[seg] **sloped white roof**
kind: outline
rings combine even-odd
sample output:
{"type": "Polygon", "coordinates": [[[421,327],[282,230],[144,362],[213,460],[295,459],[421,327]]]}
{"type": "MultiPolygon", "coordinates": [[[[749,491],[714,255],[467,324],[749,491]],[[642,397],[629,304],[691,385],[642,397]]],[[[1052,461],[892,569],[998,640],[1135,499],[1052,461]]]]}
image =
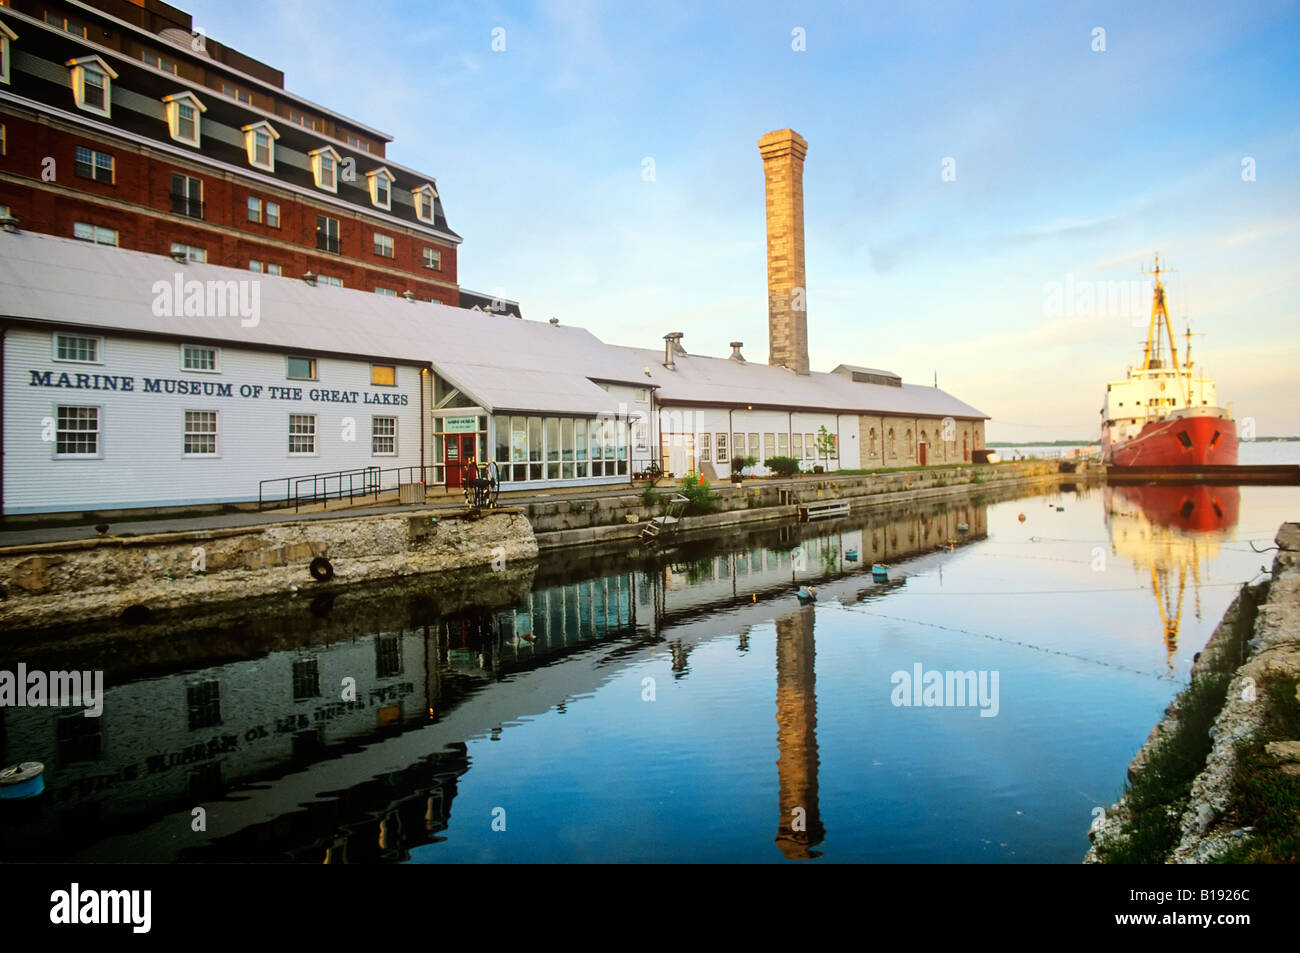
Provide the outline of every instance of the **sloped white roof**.
{"type": "Polygon", "coordinates": [[[626,347],[635,358],[635,363],[651,366],[651,383],[658,385],[656,400],[663,403],[752,406],[845,412],[988,419],[988,415],[938,388],[905,384],[899,386],[854,382],[849,376],[815,371],[803,377],[783,367],[695,355],[674,357],[675,371],[664,368],[662,351],[626,347]]]}
{"type": "Polygon", "coordinates": [[[487,409],[582,415],[612,411],[609,395],[589,378],[648,386],[640,364],[623,350],[606,345],[587,330],[328,286],[313,286],[295,277],[268,276],[233,268],[192,262],[178,263],[168,257],[31,232],[0,233],[0,315],[28,321],[220,342],[232,346],[269,347],[297,352],[319,352],[406,363],[428,364],[487,409]],[[185,281],[255,281],[258,287],[260,319],[255,327],[243,327],[239,316],[172,317],[154,315],[155,282],[174,283],[178,274],[185,281]]]}

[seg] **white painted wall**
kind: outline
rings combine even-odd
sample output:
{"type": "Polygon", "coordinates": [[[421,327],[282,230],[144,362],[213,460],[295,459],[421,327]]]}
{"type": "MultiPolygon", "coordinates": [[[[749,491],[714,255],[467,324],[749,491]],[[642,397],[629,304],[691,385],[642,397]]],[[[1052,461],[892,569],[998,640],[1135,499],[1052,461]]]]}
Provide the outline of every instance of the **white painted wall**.
{"type": "Polygon", "coordinates": [[[4,338],[4,512],[9,514],[256,500],[261,479],[375,466],[386,468],[420,465],[419,367],[397,366],[397,387],[373,386],[369,361],[318,358],[316,382],[287,380],[286,354],[221,347],[218,373],[182,370],[180,343],[103,336],[99,364],[55,361],[52,331],[10,329],[4,338]],[[56,458],[51,424],[60,405],[100,407],[100,448],[96,459],[56,458]],[[218,454],[214,457],[183,454],[184,411],[218,411],[218,454]],[[316,452],[310,456],[289,454],[289,414],[316,415],[316,452]],[[228,385],[230,397],[148,392],[145,378],[228,385]],[[34,385],[33,370],[55,382],[63,372],[74,385],[78,375],[115,375],[123,381],[118,390],[34,385]],[[373,416],[397,416],[397,455],[372,454],[371,428],[373,416]],[[356,403],[329,400],[313,390],[355,393],[356,403]],[[406,398],[405,406],[364,402],[382,396],[406,398]],[[287,399],[271,395],[271,388],[293,388],[287,399]],[[133,390],[122,389],[129,377],[133,390]]]}

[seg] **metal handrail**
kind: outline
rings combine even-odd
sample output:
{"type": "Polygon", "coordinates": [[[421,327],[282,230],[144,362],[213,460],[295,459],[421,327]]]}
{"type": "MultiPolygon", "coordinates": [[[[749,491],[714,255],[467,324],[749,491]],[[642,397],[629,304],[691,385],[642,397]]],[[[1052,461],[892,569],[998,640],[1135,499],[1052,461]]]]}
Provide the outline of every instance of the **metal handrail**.
{"type": "Polygon", "coordinates": [[[383,468],[375,466],[259,480],[258,508],[293,505],[296,513],[303,503],[321,503],[327,507],[330,499],[349,500],[370,495],[377,499],[387,489],[397,489],[402,483],[418,483],[427,485],[433,465],[410,465],[405,467],[383,468]],[[391,482],[385,475],[395,475],[391,482]],[[283,488],[283,497],[276,489],[283,488]]]}

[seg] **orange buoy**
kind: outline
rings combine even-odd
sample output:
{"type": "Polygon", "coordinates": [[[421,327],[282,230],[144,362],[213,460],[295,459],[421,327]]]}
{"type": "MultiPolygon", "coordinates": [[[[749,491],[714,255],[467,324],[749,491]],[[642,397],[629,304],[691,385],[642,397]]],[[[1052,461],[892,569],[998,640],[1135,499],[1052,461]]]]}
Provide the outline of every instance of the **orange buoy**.
{"type": "Polygon", "coordinates": [[[1026,519],[1026,515],[1023,512],[1018,515],[1018,520],[1023,523],[1026,519]]]}

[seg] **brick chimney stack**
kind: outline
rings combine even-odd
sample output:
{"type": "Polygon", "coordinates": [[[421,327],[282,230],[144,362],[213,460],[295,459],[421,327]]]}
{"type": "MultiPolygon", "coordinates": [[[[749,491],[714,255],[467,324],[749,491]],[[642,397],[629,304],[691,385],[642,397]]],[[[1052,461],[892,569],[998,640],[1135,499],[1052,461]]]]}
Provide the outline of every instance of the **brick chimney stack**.
{"type": "Polygon", "coordinates": [[[765,171],[769,312],[769,364],[784,366],[801,375],[809,374],[804,252],[803,199],[803,165],[807,150],[807,142],[790,128],[769,133],[757,140],[765,171]]]}

